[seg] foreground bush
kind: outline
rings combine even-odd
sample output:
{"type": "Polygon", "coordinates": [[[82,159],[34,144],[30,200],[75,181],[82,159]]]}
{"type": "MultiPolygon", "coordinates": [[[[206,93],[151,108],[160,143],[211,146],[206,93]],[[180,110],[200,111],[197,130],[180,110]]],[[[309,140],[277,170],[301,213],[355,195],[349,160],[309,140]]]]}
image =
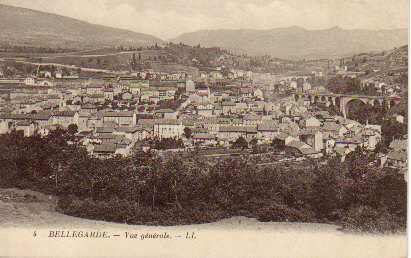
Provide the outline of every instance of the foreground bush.
{"type": "Polygon", "coordinates": [[[394,215],[389,213],[385,210],[378,210],[368,206],[359,205],[359,206],[352,207],[346,212],[341,215],[342,219],[339,224],[341,225],[344,230],[353,231],[367,232],[380,233],[392,233],[405,232],[406,221],[404,217],[394,215]]]}
{"type": "Polygon", "coordinates": [[[329,161],[329,165],[317,166],[315,162],[306,164],[306,168],[283,167],[260,169],[244,160],[226,160],[214,165],[197,169],[189,169],[181,158],[161,158],[152,153],[138,152],[127,158],[119,156],[104,160],[93,158],[81,147],[67,144],[66,132],[53,132],[47,137],[23,137],[15,133],[0,136],[0,186],[25,188],[59,196],[58,208],[65,214],[84,218],[134,224],[174,225],[211,222],[239,215],[257,218],[261,221],[315,222],[337,224],[348,230],[391,233],[404,232],[406,228],[407,200],[407,187],[402,175],[394,170],[381,170],[367,167],[367,158],[356,152],[349,155],[344,163],[329,161]]]}

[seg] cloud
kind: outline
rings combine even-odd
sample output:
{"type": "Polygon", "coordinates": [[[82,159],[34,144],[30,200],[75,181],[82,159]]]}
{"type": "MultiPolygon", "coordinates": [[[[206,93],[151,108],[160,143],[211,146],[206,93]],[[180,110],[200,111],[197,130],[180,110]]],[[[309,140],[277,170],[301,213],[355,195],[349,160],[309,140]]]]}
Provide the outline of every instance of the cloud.
{"type": "Polygon", "coordinates": [[[362,28],[373,29],[407,28],[409,24],[409,0],[283,0],[256,0],[252,1],[242,0],[139,0],[6,0],[0,0],[1,3],[59,14],[97,24],[126,29],[157,36],[163,39],[168,39],[182,33],[205,29],[269,29],[297,25],[309,29],[323,29],[335,26],[339,26],[346,29],[362,28]]]}

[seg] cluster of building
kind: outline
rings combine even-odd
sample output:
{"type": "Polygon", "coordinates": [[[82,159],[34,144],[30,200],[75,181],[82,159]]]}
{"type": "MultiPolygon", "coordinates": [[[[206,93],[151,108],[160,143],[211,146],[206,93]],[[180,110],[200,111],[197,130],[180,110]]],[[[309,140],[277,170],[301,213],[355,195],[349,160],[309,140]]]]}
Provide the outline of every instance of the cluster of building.
{"type": "Polygon", "coordinates": [[[195,145],[204,146],[229,146],[240,137],[259,144],[280,140],[283,145],[294,148],[304,155],[318,157],[325,153],[334,152],[345,155],[360,145],[372,150],[381,137],[381,128],[377,126],[365,125],[339,117],[332,117],[325,112],[316,112],[291,98],[278,102],[265,100],[264,90],[257,88],[235,88],[227,90],[211,92],[210,88],[197,88],[192,80],[188,79],[181,86],[179,81],[143,81],[126,84],[87,82],[78,87],[55,88],[31,90],[14,90],[3,95],[6,106],[0,109],[0,133],[6,133],[12,130],[22,130],[27,137],[37,132],[44,136],[57,127],[68,128],[72,123],[79,129],[77,136],[90,152],[100,155],[122,154],[127,156],[135,143],[141,140],[153,138],[183,138],[187,147],[195,145]],[[141,110],[139,103],[154,103],[166,99],[173,99],[179,87],[184,87],[184,100],[177,110],[163,109],[141,110]],[[123,110],[108,108],[98,110],[98,105],[106,101],[122,105],[123,110]],[[141,114],[155,117],[150,119],[138,119],[141,114]],[[191,136],[184,134],[189,129],[191,136]]]}
{"type": "Polygon", "coordinates": [[[390,96],[400,96],[400,95],[403,91],[403,87],[401,87],[401,85],[397,83],[392,83],[388,84],[377,79],[372,78],[368,78],[366,79],[362,79],[361,82],[364,88],[365,87],[374,87],[375,91],[382,94],[390,96]]]}
{"type": "MultiPolygon", "coordinates": [[[[292,97],[272,98],[274,84],[281,86],[282,90],[313,92],[324,92],[323,87],[313,87],[307,82],[310,76],[287,76],[281,77],[234,70],[224,77],[218,69],[193,78],[183,72],[169,74],[141,72],[137,74],[116,76],[105,76],[100,80],[80,79],[57,79],[49,83],[55,87],[7,88],[1,91],[0,112],[0,134],[14,130],[22,131],[26,137],[38,133],[44,136],[57,128],[68,129],[72,124],[77,130],[75,138],[96,156],[129,155],[136,144],[144,149],[149,147],[146,140],[157,138],[182,138],[187,149],[194,146],[207,147],[218,146],[229,147],[242,137],[249,144],[273,144],[291,151],[296,155],[317,158],[325,155],[337,155],[344,159],[347,154],[353,151],[359,146],[368,150],[374,150],[381,137],[381,126],[364,124],[338,116],[331,116],[327,111],[320,111],[309,102],[296,100],[292,97]],[[164,100],[172,102],[178,102],[179,106],[172,109],[159,106],[164,100]],[[232,79],[220,87],[215,87],[217,83],[228,79],[232,79]]],[[[34,85],[39,81],[26,78],[25,83],[34,85]]],[[[389,156],[399,156],[394,152],[389,156]]]]}

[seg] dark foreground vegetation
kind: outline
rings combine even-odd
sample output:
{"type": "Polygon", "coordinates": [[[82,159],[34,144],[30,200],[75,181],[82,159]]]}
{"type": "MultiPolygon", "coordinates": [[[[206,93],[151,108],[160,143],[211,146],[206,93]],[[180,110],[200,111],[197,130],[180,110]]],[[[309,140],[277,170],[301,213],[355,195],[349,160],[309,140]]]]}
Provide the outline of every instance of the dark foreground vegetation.
{"type": "Polygon", "coordinates": [[[34,190],[59,196],[59,207],[64,214],[85,218],[133,224],[172,225],[210,222],[237,215],[256,217],[261,221],[316,222],[341,225],[345,229],[385,233],[404,232],[406,228],[406,183],[401,174],[393,170],[381,170],[365,166],[369,159],[358,151],[347,157],[343,164],[336,160],[330,160],[327,165],[318,166],[316,162],[308,163],[308,169],[298,169],[291,166],[285,166],[258,170],[255,165],[239,161],[227,160],[215,166],[197,170],[189,170],[179,158],[163,159],[150,152],[146,153],[137,151],[133,156],[125,158],[118,156],[103,160],[90,157],[83,148],[65,143],[73,137],[66,131],[53,131],[48,137],[22,137],[18,132],[0,136],[0,187],[14,187],[34,190]]]}

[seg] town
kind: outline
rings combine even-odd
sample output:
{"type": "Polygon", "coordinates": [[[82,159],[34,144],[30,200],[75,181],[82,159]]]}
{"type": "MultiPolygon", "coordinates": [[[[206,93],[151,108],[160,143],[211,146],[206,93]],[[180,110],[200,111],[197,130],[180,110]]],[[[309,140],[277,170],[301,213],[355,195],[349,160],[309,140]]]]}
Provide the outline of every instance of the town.
{"type": "MultiPolygon", "coordinates": [[[[38,63],[10,58],[4,58],[1,67],[0,135],[19,130],[25,136],[39,135],[44,136],[57,129],[67,130],[73,134],[72,144],[79,144],[95,157],[106,158],[117,154],[127,156],[137,149],[158,151],[162,155],[170,152],[185,155],[190,152],[202,150],[203,156],[217,158],[246,156],[258,158],[258,166],[315,159],[325,160],[329,157],[338,156],[343,162],[346,155],[360,147],[365,151],[379,151],[382,138],[382,125],[363,119],[350,119],[353,105],[363,107],[367,105],[389,111],[404,100],[405,92],[399,79],[404,78],[404,51],[393,49],[390,54],[364,55],[339,60],[339,65],[330,66],[330,60],[313,63],[298,64],[302,71],[272,73],[234,68],[233,64],[246,58],[226,53],[216,57],[208,67],[182,66],[181,70],[160,71],[152,68],[162,64],[175,64],[159,59],[170,57],[156,45],[153,50],[127,51],[119,52],[128,67],[128,71],[100,71],[99,64],[111,62],[111,55],[94,57],[90,55],[66,57],[64,62],[69,63],[75,60],[87,60],[89,68],[60,64],[38,63]],[[341,94],[341,84],[336,89],[340,92],[332,92],[322,81],[330,81],[334,78],[351,81],[357,84],[364,93],[354,94],[341,94]],[[389,70],[390,76],[381,76],[379,65],[384,61],[384,57],[398,64],[394,69],[389,70]],[[375,62],[370,72],[370,62],[375,62]],[[88,76],[79,76],[84,72],[88,76]]],[[[379,152],[375,161],[376,166],[387,166],[398,169],[407,168],[406,135],[391,142],[385,152],[379,152]]],[[[387,119],[399,124],[407,123],[407,116],[400,109],[387,119]]],[[[269,61],[284,66],[284,62],[269,61]]]]}

